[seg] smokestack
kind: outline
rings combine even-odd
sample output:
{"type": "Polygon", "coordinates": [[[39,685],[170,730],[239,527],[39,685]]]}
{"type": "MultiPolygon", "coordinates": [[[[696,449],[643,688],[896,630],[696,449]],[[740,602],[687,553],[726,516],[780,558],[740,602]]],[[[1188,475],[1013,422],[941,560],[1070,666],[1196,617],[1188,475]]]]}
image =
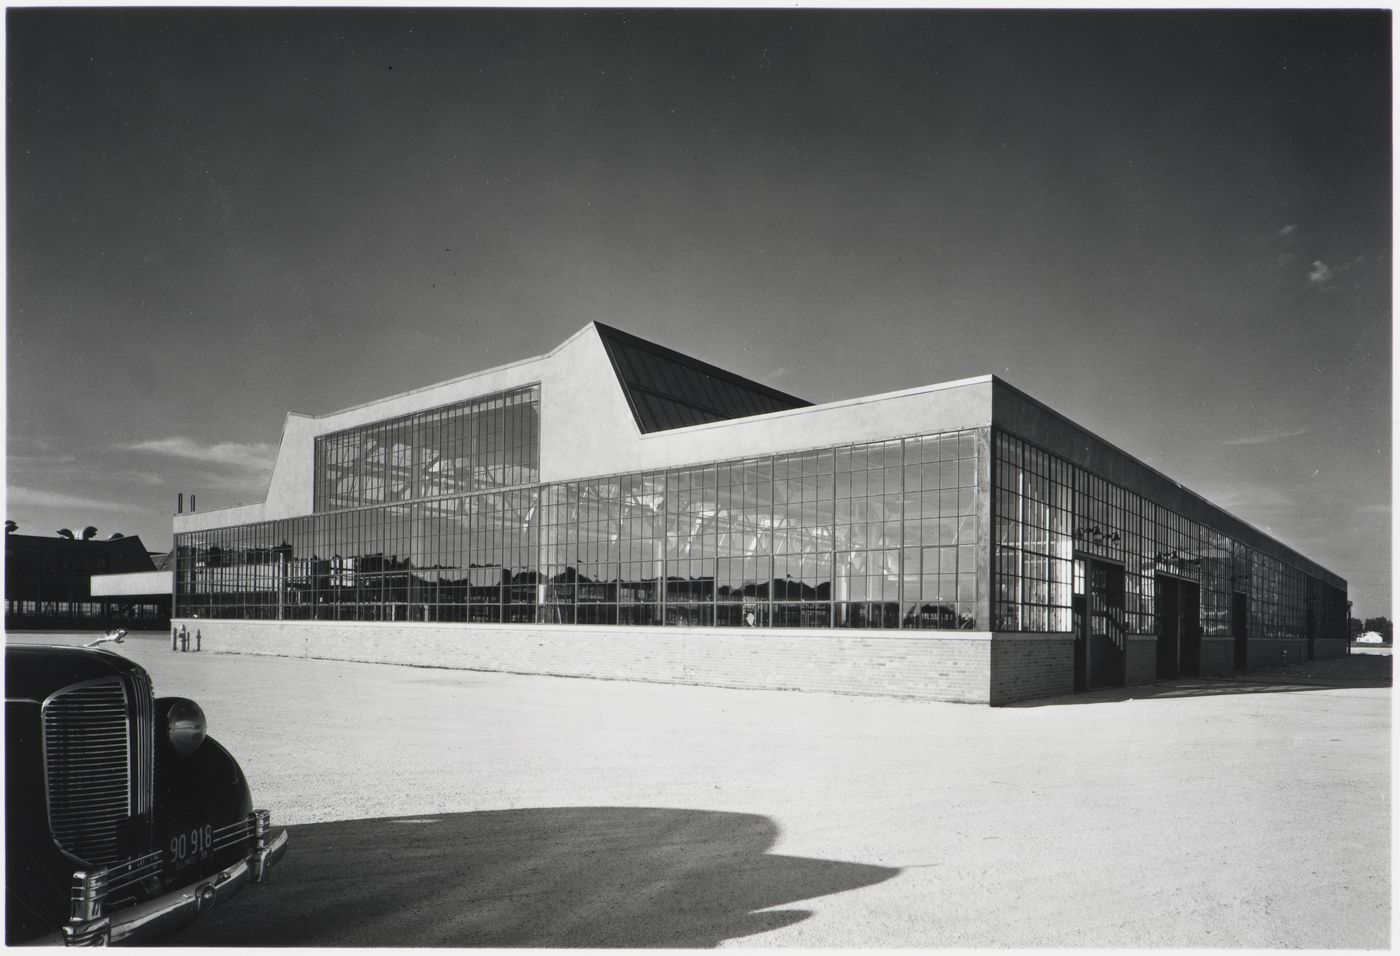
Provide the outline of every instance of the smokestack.
{"type": "Polygon", "coordinates": [[[177,509],[176,514],[183,514],[183,493],[177,493],[177,509]]]}

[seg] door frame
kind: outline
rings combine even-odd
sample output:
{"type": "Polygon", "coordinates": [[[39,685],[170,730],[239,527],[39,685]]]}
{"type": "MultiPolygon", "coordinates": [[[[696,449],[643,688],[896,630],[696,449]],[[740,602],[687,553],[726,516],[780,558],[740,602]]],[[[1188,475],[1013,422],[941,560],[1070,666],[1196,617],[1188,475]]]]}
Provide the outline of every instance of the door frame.
{"type": "Polygon", "coordinates": [[[1154,573],[1154,621],[1156,629],[1157,657],[1157,680],[1201,676],[1202,630],[1200,623],[1200,606],[1201,582],[1159,570],[1154,573]],[[1162,631],[1165,618],[1161,605],[1163,590],[1160,585],[1161,580],[1171,581],[1175,592],[1175,615],[1170,619],[1175,643],[1172,654],[1167,652],[1162,631]],[[1188,589],[1194,591],[1195,600],[1193,612],[1189,617],[1183,612],[1187,605],[1182,593],[1188,589]],[[1164,664],[1168,665],[1169,673],[1164,673],[1164,664]],[[1188,643],[1192,646],[1190,654],[1186,650],[1188,643]],[[1188,674],[1188,662],[1194,665],[1188,674]]]}
{"type": "Polygon", "coordinates": [[[1123,624],[1126,611],[1126,562],[1082,552],[1074,552],[1072,556],[1074,562],[1082,561],[1084,568],[1084,593],[1078,594],[1071,589],[1073,631],[1074,635],[1074,687],[1076,692],[1111,687],[1122,687],[1127,685],[1127,660],[1128,646],[1126,628],[1123,624]],[[1118,589],[1119,605],[1117,609],[1120,624],[1118,664],[1111,682],[1096,685],[1093,681],[1095,659],[1092,650],[1091,630],[1093,618],[1091,598],[1091,577],[1094,564],[1101,565],[1112,574],[1116,574],[1121,585],[1118,589]]]}
{"type": "Polygon", "coordinates": [[[1234,670],[1238,672],[1248,670],[1248,593],[1236,590],[1231,592],[1231,631],[1234,642],[1234,670]]]}

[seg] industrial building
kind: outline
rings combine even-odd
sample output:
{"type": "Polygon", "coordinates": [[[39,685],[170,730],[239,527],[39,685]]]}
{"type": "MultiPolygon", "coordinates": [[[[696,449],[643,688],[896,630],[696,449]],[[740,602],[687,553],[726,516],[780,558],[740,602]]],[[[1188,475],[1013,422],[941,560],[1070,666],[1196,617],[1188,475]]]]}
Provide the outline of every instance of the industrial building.
{"type": "Polygon", "coordinates": [[[138,536],[118,536],[105,540],[73,537],[70,531],[67,536],[48,537],[10,533],[5,535],[5,627],[6,631],[126,628],[163,630],[170,625],[172,584],[169,570],[162,572],[138,536]]]}
{"type": "Polygon", "coordinates": [[[893,695],[994,704],[1346,653],[1346,581],[992,375],[816,405],[608,326],[592,322],[547,354],[326,415],[289,414],[265,502],[175,517],[175,616],[216,650],[602,678],[893,695]]]}

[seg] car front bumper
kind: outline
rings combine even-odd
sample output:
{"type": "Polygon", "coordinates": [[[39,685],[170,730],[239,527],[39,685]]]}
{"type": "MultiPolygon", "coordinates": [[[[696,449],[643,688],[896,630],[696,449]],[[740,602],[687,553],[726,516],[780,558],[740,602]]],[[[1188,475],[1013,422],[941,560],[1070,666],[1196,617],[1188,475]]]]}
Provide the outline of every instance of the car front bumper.
{"type": "Polygon", "coordinates": [[[273,834],[264,830],[257,838],[254,849],[243,859],[214,875],[197,881],[153,899],[106,914],[80,913],[83,874],[76,874],[74,888],[74,917],[60,931],[46,941],[71,946],[99,946],[111,944],[139,945],[186,925],[198,916],[232,897],[248,882],[262,883],[271,867],[277,864],[286,852],[288,837],[284,829],[273,834]]]}

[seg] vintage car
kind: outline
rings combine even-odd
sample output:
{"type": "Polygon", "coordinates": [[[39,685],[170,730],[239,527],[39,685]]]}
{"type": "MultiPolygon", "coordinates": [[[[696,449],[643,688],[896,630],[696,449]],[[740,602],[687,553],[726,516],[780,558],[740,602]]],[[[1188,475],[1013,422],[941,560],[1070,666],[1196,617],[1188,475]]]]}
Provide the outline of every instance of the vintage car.
{"type": "Polygon", "coordinates": [[[6,943],[102,944],[144,942],[182,925],[236,893],[245,882],[261,882],[287,849],[286,831],[271,832],[268,811],[253,809],[248,785],[236,760],[206,732],[204,713],[194,701],[178,697],[155,697],[148,672],[128,658],[103,648],[10,645],[6,647],[6,943]]]}

